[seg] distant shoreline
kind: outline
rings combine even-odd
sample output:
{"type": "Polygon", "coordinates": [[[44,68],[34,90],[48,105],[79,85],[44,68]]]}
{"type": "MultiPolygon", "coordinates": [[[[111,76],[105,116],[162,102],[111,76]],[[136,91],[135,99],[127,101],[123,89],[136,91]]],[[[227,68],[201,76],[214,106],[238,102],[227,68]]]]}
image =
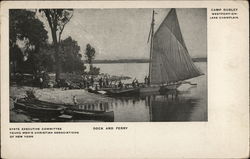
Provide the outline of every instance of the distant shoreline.
{"type": "MultiPolygon", "coordinates": [[[[93,63],[96,64],[112,63],[149,63],[150,60],[148,59],[120,59],[116,60],[94,60],[93,63]]],[[[207,62],[207,58],[201,57],[203,58],[192,58],[193,62],[207,62]]]]}

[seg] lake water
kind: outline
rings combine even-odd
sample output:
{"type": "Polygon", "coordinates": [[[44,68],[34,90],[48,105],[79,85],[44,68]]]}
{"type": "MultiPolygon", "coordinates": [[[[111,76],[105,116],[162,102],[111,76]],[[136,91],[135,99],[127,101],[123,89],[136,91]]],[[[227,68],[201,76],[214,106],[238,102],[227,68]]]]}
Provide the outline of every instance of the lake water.
{"type": "MultiPolygon", "coordinates": [[[[207,112],[207,62],[196,62],[195,64],[200,70],[204,75],[192,79],[186,80],[197,85],[183,84],[179,87],[177,91],[169,91],[162,94],[158,93],[152,94],[140,94],[139,96],[125,97],[115,97],[103,95],[95,96],[98,98],[106,99],[101,102],[95,101],[93,103],[86,103],[86,98],[78,98],[79,106],[78,104],[78,109],[91,110],[97,110],[114,111],[114,118],[108,121],[121,122],[165,122],[172,121],[170,122],[185,121],[208,121],[207,112]]],[[[102,73],[107,73],[111,75],[121,75],[133,77],[129,80],[123,82],[131,82],[132,78],[137,78],[140,82],[144,82],[144,78],[148,73],[149,63],[120,63],[118,64],[95,64],[95,66],[99,67],[102,73]]],[[[50,121],[54,122],[61,121],[61,119],[39,118],[35,117],[35,120],[31,116],[31,120],[35,122],[43,122],[50,121]]],[[[92,120],[84,120],[81,118],[77,120],[74,118],[67,120],[62,121],[69,122],[95,122],[92,120]]],[[[30,118],[28,114],[23,114],[26,115],[30,118]]]]}
{"type": "MultiPolygon", "coordinates": [[[[162,94],[157,94],[143,95],[135,97],[121,97],[117,98],[111,97],[111,102],[103,104],[102,109],[114,111],[114,122],[145,122],[152,121],[156,122],[165,121],[207,121],[207,62],[196,62],[195,64],[201,71],[205,75],[188,80],[192,83],[198,84],[195,86],[187,84],[183,84],[179,87],[177,91],[169,92],[162,94]]],[[[136,77],[140,82],[144,82],[144,78],[148,73],[148,63],[122,63],[118,64],[95,64],[95,66],[100,67],[102,73],[107,73],[111,75],[120,75],[129,76],[133,78],[136,77]]]]}

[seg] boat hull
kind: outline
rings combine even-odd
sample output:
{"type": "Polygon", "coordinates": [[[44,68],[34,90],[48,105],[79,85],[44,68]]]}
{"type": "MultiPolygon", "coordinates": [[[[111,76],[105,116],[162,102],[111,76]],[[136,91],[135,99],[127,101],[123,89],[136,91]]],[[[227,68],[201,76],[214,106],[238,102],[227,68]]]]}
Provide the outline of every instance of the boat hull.
{"type": "Polygon", "coordinates": [[[144,93],[157,92],[160,90],[160,86],[149,86],[145,87],[141,87],[140,89],[140,93],[144,93]]]}
{"type": "Polygon", "coordinates": [[[161,86],[159,90],[160,92],[172,90],[177,90],[178,88],[181,84],[182,83],[177,83],[179,84],[172,84],[161,86]]]}
{"type": "Polygon", "coordinates": [[[140,92],[141,94],[146,93],[151,93],[164,91],[171,90],[176,90],[181,84],[179,83],[177,84],[162,85],[158,85],[152,86],[142,87],[140,88],[140,92]]]}
{"type": "Polygon", "coordinates": [[[126,88],[122,89],[114,89],[106,90],[107,94],[110,95],[116,95],[120,96],[125,95],[123,96],[134,95],[138,95],[140,91],[140,89],[138,88],[126,88]]]}
{"type": "Polygon", "coordinates": [[[90,93],[101,94],[97,91],[99,90],[89,89],[88,88],[88,92],[90,93]]]}
{"type": "Polygon", "coordinates": [[[66,112],[65,113],[72,116],[74,118],[72,119],[79,120],[98,120],[108,122],[113,122],[114,120],[114,113],[113,111],[105,112],[100,113],[102,112],[97,113],[85,111],[77,110],[66,110],[66,112]]]}
{"type": "Polygon", "coordinates": [[[31,115],[41,116],[48,117],[55,117],[59,116],[64,113],[64,108],[56,107],[58,108],[50,108],[37,105],[36,105],[29,103],[22,103],[14,102],[14,107],[15,109],[19,109],[27,112],[31,115]]]}

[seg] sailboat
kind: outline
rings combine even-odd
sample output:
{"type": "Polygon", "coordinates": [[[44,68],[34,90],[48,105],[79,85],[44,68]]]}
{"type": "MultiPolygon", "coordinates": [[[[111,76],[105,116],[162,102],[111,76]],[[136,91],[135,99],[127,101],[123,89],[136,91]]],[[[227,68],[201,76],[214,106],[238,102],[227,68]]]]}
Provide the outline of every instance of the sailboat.
{"type": "Polygon", "coordinates": [[[148,41],[150,40],[150,53],[149,76],[149,82],[148,86],[140,88],[140,93],[152,92],[164,90],[168,90],[177,89],[185,80],[199,76],[204,74],[199,71],[199,70],[194,64],[189,54],[183,38],[177,16],[176,11],[173,7],[169,12],[156,31],[154,33],[154,19],[155,11],[153,10],[152,18],[151,27],[149,34],[148,41]]]}

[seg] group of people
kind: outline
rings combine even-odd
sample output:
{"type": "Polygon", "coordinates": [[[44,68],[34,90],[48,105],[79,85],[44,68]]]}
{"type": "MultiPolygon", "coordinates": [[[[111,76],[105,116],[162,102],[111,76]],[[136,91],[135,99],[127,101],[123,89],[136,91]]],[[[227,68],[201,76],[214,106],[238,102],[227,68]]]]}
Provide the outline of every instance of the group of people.
{"type": "Polygon", "coordinates": [[[95,78],[91,75],[83,75],[82,78],[83,88],[96,87],[97,87],[98,84],[99,86],[99,88],[103,88],[108,87],[111,85],[111,81],[109,77],[106,76],[102,77],[98,78],[100,79],[93,79],[95,78]],[[95,83],[96,82],[98,83],[95,83]]]}
{"type": "MultiPolygon", "coordinates": [[[[131,84],[124,84],[121,80],[112,81],[110,77],[106,76],[103,76],[98,78],[94,78],[94,76],[90,75],[83,75],[81,76],[82,80],[80,88],[90,88],[90,87],[98,89],[103,88],[113,87],[116,88],[126,88],[131,86],[132,85],[133,88],[138,87],[141,85],[143,85],[143,83],[139,83],[139,82],[135,77],[133,80],[131,84]]],[[[46,72],[44,71],[45,72],[41,72],[39,77],[38,78],[40,86],[40,88],[44,88],[46,83],[45,80],[47,80],[46,72]]],[[[150,82],[149,77],[150,76],[145,76],[144,81],[144,85],[149,85],[150,82]]]]}
{"type": "MultiPolygon", "coordinates": [[[[143,83],[139,83],[139,82],[135,77],[134,79],[131,84],[132,84],[132,87],[135,88],[141,86],[139,85],[143,85],[143,83]]],[[[149,85],[150,83],[149,76],[145,76],[144,81],[144,85],[149,85]]],[[[124,82],[123,84],[120,80],[118,83],[118,88],[124,88],[124,82]]],[[[125,86],[126,88],[126,85],[125,86]]]]}
{"type": "MultiPolygon", "coordinates": [[[[99,80],[99,84],[100,88],[112,87],[114,86],[116,88],[120,88],[120,89],[129,87],[130,84],[125,84],[120,80],[116,81],[112,84],[113,83],[108,81],[110,80],[107,78],[100,78],[99,80]]],[[[143,83],[139,83],[139,81],[135,78],[134,78],[131,84],[133,88],[140,87],[138,86],[143,85],[143,83]]],[[[150,83],[149,76],[145,76],[144,81],[144,85],[149,85],[150,83]]]]}
{"type": "Polygon", "coordinates": [[[133,88],[138,87],[139,87],[139,83],[137,79],[135,78],[132,82],[132,87],[135,87],[133,88]]]}
{"type": "Polygon", "coordinates": [[[94,84],[94,80],[93,76],[86,75],[82,75],[82,84],[83,84],[82,88],[89,88],[91,85],[93,88],[94,84]]]}
{"type": "Polygon", "coordinates": [[[144,81],[145,85],[149,85],[150,84],[150,80],[149,76],[145,76],[144,81]]]}
{"type": "Polygon", "coordinates": [[[33,80],[36,82],[34,83],[38,82],[39,83],[39,87],[42,89],[48,87],[49,76],[46,71],[41,71],[39,72],[38,72],[36,76],[34,74],[33,76],[33,80]]]}
{"type": "MultiPolygon", "coordinates": [[[[140,84],[136,78],[132,81],[132,87],[139,87],[140,85],[140,84]]],[[[149,76],[145,76],[144,81],[144,85],[149,85],[150,83],[149,76]]],[[[141,84],[142,84],[142,83],[141,82],[141,84]]]]}
{"type": "MultiPolygon", "coordinates": [[[[131,84],[125,84],[120,80],[110,80],[112,79],[108,76],[101,76],[96,78],[95,79],[93,75],[82,75],[81,78],[82,78],[82,82],[81,82],[79,87],[82,88],[90,88],[90,87],[98,89],[105,88],[113,87],[116,88],[125,88],[130,87],[132,86],[133,88],[138,87],[141,85],[149,85],[150,82],[149,77],[150,76],[145,76],[144,80],[144,84],[139,82],[136,78],[134,78],[131,84]]],[[[39,82],[40,88],[45,88],[48,82],[48,74],[45,72],[47,71],[41,71],[40,73],[39,71],[37,78],[39,82]]]]}
{"type": "Polygon", "coordinates": [[[105,88],[110,86],[111,84],[110,79],[107,77],[102,77],[101,78],[100,77],[98,81],[99,85],[100,88],[105,88]]]}

